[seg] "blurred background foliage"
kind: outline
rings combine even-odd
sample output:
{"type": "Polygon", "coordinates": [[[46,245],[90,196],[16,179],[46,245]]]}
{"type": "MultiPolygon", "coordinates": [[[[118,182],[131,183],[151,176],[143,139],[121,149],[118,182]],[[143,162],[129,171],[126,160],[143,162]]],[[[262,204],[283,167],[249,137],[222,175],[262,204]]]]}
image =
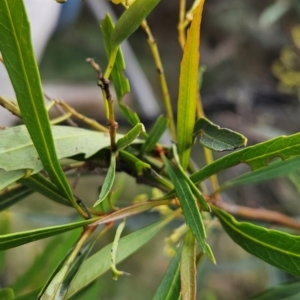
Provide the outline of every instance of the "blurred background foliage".
{"type": "MultiPolygon", "coordinates": [[[[201,63],[206,67],[201,92],[205,112],[210,119],[221,126],[239,131],[247,137],[250,145],[281,134],[293,133],[300,130],[299,114],[300,82],[300,1],[294,0],[242,0],[208,0],[205,5],[202,27],[201,46],[201,63]]],[[[67,15],[62,16],[55,33],[49,42],[40,65],[42,78],[46,85],[60,86],[52,96],[67,100],[83,113],[104,122],[104,115],[97,104],[100,93],[96,85],[94,73],[85,61],[87,57],[94,57],[100,65],[105,65],[106,58],[98,22],[87,4],[78,0],[71,0],[79,6],[74,9],[71,24],[66,25],[67,15]]],[[[214,266],[207,260],[201,265],[198,279],[199,299],[215,300],[247,299],[269,287],[288,280],[296,280],[283,272],[270,266],[247,253],[229,239],[219,227],[209,239],[219,265],[214,266]]],[[[121,264],[120,269],[130,273],[131,277],[122,277],[116,283],[109,272],[100,278],[88,292],[80,294],[73,299],[102,299],[125,300],[151,299],[168,264],[168,246],[164,240],[176,226],[167,229],[156,237],[155,241],[121,264]]],[[[1,253],[0,258],[1,269],[0,282],[2,286],[13,286],[15,290],[24,292],[39,288],[78,235],[78,230],[55,238],[26,245],[1,253]],[[28,284],[35,278],[33,287],[17,280],[28,269],[28,284]],[[49,254],[45,257],[43,253],[47,248],[49,254]]],[[[179,9],[179,1],[161,1],[148,20],[161,53],[172,101],[177,102],[179,67],[182,53],[178,41],[177,28],[179,9]]],[[[299,198],[299,172],[286,179],[275,180],[253,186],[246,186],[228,191],[225,197],[239,204],[254,207],[265,207],[297,217],[300,213],[299,198]]],[[[68,208],[58,206],[36,195],[13,207],[10,212],[1,214],[1,235],[8,231],[9,226],[14,231],[64,223],[73,218],[68,208]],[[39,219],[40,210],[48,211],[48,218],[39,219]]],[[[162,108],[158,79],[144,33],[138,30],[129,41],[155,93],[158,102],[162,108]]],[[[120,174],[115,188],[119,196],[116,205],[121,206],[140,193],[151,194],[150,189],[135,182],[127,176],[120,174]]],[[[81,174],[75,191],[86,199],[95,199],[104,175],[85,176],[81,174]]],[[[125,234],[152,222],[158,218],[158,213],[154,211],[128,220],[125,234]]],[[[243,171],[243,165],[220,174],[220,182],[243,171]]],[[[112,241],[113,230],[100,241],[94,251],[112,241]]],[[[141,119],[149,130],[155,118],[143,114],[141,119]]],[[[197,162],[201,161],[202,151],[200,147],[193,154],[197,162]]],[[[130,95],[127,100],[134,106],[135,100],[130,95]]],[[[118,15],[123,11],[117,6],[114,11],[118,15]]],[[[124,125],[120,115],[121,131],[124,125]]],[[[76,174],[71,180],[76,181],[76,174]]]]}

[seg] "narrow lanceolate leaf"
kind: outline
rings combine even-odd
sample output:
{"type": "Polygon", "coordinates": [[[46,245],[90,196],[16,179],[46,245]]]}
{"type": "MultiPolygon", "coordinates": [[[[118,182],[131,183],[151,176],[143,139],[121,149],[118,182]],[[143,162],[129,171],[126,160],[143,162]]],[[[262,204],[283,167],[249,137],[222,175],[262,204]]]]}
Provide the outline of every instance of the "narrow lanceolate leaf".
{"type": "Polygon", "coordinates": [[[153,300],[176,300],[180,298],[180,261],[181,257],[182,247],[181,245],[177,250],[175,255],[170,264],[157,290],[153,298],[153,300]]]}
{"type": "Polygon", "coordinates": [[[101,188],[101,193],[100,191],[99,199],[95,202],[94,207],[101,203],[108,195],[112,188],[114,182],[116,169],[116,157],[115,153],[112,153],[111,156],[110,165],[107,173],[105,179],[101,188]]]}
{"type": "Polygon", "coordinates": [[[139,27],[142,22],[150,13],[161,0],[136,0],[122,15],[116,24],[114,31],[112,32],[111,39],[110,43],[112,48],[116,48],[126,39],[139,27]]]}
{"type": "Polygon", "coordinates": [[[0,251],[12,248],[28,243],[41,239],[60,234],[61,233],[69,231],[77,228],[82,227],[96,221],[96,218],[87,220],[71,223],[65,225],[61,225],[32,230],[21,232],[3,235],[0,236],[0,251]]]}
{"type": "Polygon", "coordinates": [[[272,265],[297,276],[300,276],[300,271],[298,267],[300,264],[300,237],[275,230],[269,230],[263,227],[254,225],[246,222],[238,222],[229,214],[213,206],[213,211],[219,219],[223,227],[230,237],[239,245],[247,251],[252,254],[272,265]]]}
{"type": "Polygon", "coordinates": [[[26,197],[33,193],[34,191],[30,188],[24,186],[20,186],[20,187],[16,189],[5,193],[0,195],[0,211],[2,211],[15,204],[26,197]]]}
{"type": "Polygon", "coordinates": [[[300,156],[295,157],[284,161],[277,161],[265,167],[255,171],[246,173],[233,179],[226,182],[220,186],[219,191],[224,190],[229,188],[243,185],[259,183],[268,180],[272,179],[286,176],[300,169],[300,156]]]}
{"type": "Polygon", "coordinates": [[[205,147],[210,149],[214,151],[230,151],[246,146],[247,142],[247,138],[241,134],[226,128],[221,128],[207,119],[203,117],[196,121],[194,129],[194,135],[201,135],[199,140],[201,144],[205,147]]]}
{"type": "Polygon", "coordinates": [[[252,170],[256,170],[267,166],[269,161],[275,157],[279,157],[283,160],[287,160],[300,154],[300,133],[298,133],[288,136],[281,136],[259,144],[252,146],[246,148],[227,155],[221,158],[206,166],[199,171],[193,174],[190,178],[194,183],[198,183],[209,177],[214,174],[226,169],[234,166],[240,163],[246,163],[250,166],[252,170]]]}
{"type": "Polygon", "coordinates": [[[19,107],[24,121],[35,146],[38,154],[43,164],[51,179],[62,191],[67,198],[76,205],[71,189],[58,161],[52,135],[48,115],[44,103],[44,99],[39,72],[31,43],[30,28],[23,2],[18,0],[4,0],[0,2],[0,50],[3,60],[16,94],[19,107]]]}
{"type": "Polygon", "coordinates": [[[34,191],[39,193],[48,198],[60,204],[68,206],[71,206],[71,204],[66,198],[62,196],[60,191],[53,183],[46,179],[43,175],[39,174],[35,174],[27,178],[24,178],[19,181],[21,183],[27,187],[29,187],[32,192],[34,191]]]}
{"type": "Polygon", "coordinates": [[[121,236],[121,234],[125,226],[125,219],[124,221],[120,223],[117,229],[114,240],[112,245],[111,254],[111,268],[113,275],[113,279],[116,280],[117,280],[119,276],[126,275],[130,275],[130,274],[123,271],[119,271],[116,267],[116,257],[118,248],[118,244],[121,236]]]}
{"type": "MultiPolygon", "coordinates": [[[[67,295],[66,299],[69,299],[73,295],[92,282],[104,273],[110,269],[110,252],[113,244],[109,244],[98,252],[87,259],[83,264],[80,270],[72,283],[67,295]]],[[[116,263],[120,262],[135,252],[139,249],[154,237],[165,225],[169,223],[173,219],[165,219],[165,220],[152,224],[120,239],[117,256],[116,257],[116,263]]]]}
{"type": "Polygon", "coordinates": [[[135,125],[130,131],[117,141],[117,150],[122,150],[129,146],[133,143],[133,141],[137,139],[141,132],[145,132],[145,129],[143,124],[141,123],[139,123],[135,125]]]}
{"type": "Polygon", "coordinates": [[[65,299],[65,296],[70,286],[70,285],[82,264],[83,264],[95,243],[95,238],[88,242],[82,247],[74,258],[69,262],[69,255],[68,255],[58,272],[54,275],[52,279],[38,298],[40,300],[61,300],[65,299]]]}
{"type": "MultiPolygon", "coordinates": [[[[120,46],[117,52],[115,62],[111,74],[112,81],[115,88],[116,94],[118,100],[118,104],[124,115],[129,123],[133,126],[140,122],[138,115],[127,106],[122,103],[122,99],[124,95],[130,91],[130,87],[128,79],[124,75],[125,66],[125,62],[120,46]]],[[[111,51],[110,38],[112,33],[114,29],[114,25],[112,21],[110,16],[107,14],[103,21],[101,23],[101,27],[103,35],[106,52],[108,57],[112,56],[111,55],[111,51]]]]}
{"type": "Polygon", "coordinates": [[[188,183],[184,177],[181,172],[177,167],[173,166],[171,162],[169,162],[167,158],[164,158],[164,162],[166,167],[167,172],[169,175],[175,188],[177,194],[185,217],[185,221],[192,231],[196,237],[203,252],[207,254],[214,263],[215,260],[209,245],[205,242],[206,236],[205,227],[194,196],[188,183]]]}
{"type": "Polygon", "coordinates": [[[168,118],[165,118],[167,117],[160,115],[162,116],[159,116],[152,128],[146,140],[141,149],[141,153],[148,152],[152,151],[152,150],[159,141],[162,136],[168,127],[168,122],[169,124],[168,118]]]}
{"type": "Polygon", "coordinates": [[[187,40],[184,48],[183,57],[180,68],[179,91],[177,113],[178,111],[177,122],[178,150],[181,164],[184,170],[186,170],[190,155],[191,147],[193,142],[192,138],[196,115],[196,111],[198,87],[198,77],[199,61],[200,57],[199,53],[200,41],[200,27],[204,0],[201,1],[196,10],[194,16],[191,26],[187,34],[187,40]]]}
{"type": "Polygon", "coordinates": [[[184,239],[181,257],[180,268],[181,288],[181,292],[182,300],[196,300],[196,246],[196,242],[195,237],[191,231],[189,230],[186,234],[184,239]]]}

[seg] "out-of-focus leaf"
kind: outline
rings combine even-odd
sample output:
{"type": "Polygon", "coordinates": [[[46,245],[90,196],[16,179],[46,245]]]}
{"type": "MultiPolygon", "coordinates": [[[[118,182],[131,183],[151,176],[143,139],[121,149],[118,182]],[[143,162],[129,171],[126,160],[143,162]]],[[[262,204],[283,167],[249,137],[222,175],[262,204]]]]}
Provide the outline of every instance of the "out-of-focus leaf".
{"type": "MultiPolygon", "coordinates": [[[[122,99],[124,95],[130,91],[130,87],[128,79],[124,75],[125,64],[124,59],[121,48],[119,48],[116,55],[116,59],[112,69],[111,76],[115,89],[118,101],[119,106],[129,123],[133,126],[140,122],[138,115],[134,112],[127,106],[122,103],[122,99]]],[[[111,51],[110,38],[112,33],[114,29],[114,25],[112,21],[110,16],[107,14],[103,21],[101,23],[101,27],[103,35],[107,56],[110,57],[111,55],[111,51]]]]}
{"type": "Polygon", "coordinates": [[[289,300],[296,300],[300,299],[300,282],[293,282],[295,283],[284,284],[275,286],[261,293],[260,294],[250,298],[249,300],[268,300],[272,299],[289,300]]]}
{"type": "Polygon", "coordinates": [[[0,289],[0,299],[3,300],[13,300],[14,298],[14,293],[13,289],[9,288],[3,288],[5,289],[0,289]]]}
{"type": "Polygon", "coordinates": [[[237,222],[234,217],[224,211],[213,206],[213,211],[219,219],[223,227],[230,237],[239,245],[247,251],[270,264],[297,276],[300,276],[300,270],[298,267],[300,263],[300,237],[275,230],[271,230],[245,222],[237,222]]]}
{"type": "Polygon", "coordinates": [[[99,199],[95,202],[94,207],[101,203],[108,195],[111,190],[112,187],[114,182],[116,169],[116,157],[115,153],[112,153],[111,156],[110,165],[104,181],[103,183],[99,197],[99,199]]]}
{"type": "Polygon", "coordinates": [[[111,36],[110,43],[112,48],[116,48],[126,39],[139,27],[142,22],[150,13],[154,8],[161,0],[136,0],[122,15],[116,24],[111,36]]]}
{"type": "Polygon", "coordinates": [[[191,26],[188,31],[180,68],[179,91],[177,113],[178,111],[177,120],[177,125],[178,151],[180,159],[180,162],[184,170],[187,168],[190,156],[191,147],[193,142],[192,138],[196,115],[196,111],[198,87],[198,72],[200,56],[199,54],[200,40],[200,28],[204,1],[201,1],[196,10],[194,16],[191,26]]]}
{"type": "Polygon", "coordinates": [[[141,132],[145,132],[145,129],[143,124],[141,123],[139,123],[135,125],[130,131],[117,141],[117,150],[122,150],[129,146],[133,143],[133,141],[137,139],[141,132]]]}
{"type": "Polygon", "coordinates": [[[243,135],[229,129],[223,128],[213,123],[206,118],[202,117],[196,121],[194,129],[194,135],[201,135],[199,140],[201,144],[205,147],[210,149],[214,151],[230,151],[246,146],[247,142],[247,138],[243,136],[243,135]]]}
{"type": "Polygon", "coordinates": [[[54,276],[44,289],[40,296],[37,298],[40,300],[61,300],[65,299],[65,296],[70,286],[70,285],[78,271],[90,252],[95,243],[95,238],[85,244],[79,251],[76,256],[72,261],[69,261],[69,255],[65,261],[65,262],[54,276]]]}
{"type": "Polygon", "coordinates": [[[65,198],[61,195],[61,193],[57,187],[43,176],[40,174],[35,174],[27,178],[20,179],[19,182],[30,188],[34,191],[39,193],[56,202],[63,205],[70,206],[71,206],[71,203],[65,198]]]}
{"type": "Polygon", "coordinates": [[[196,237],[203,252],[207,254],[214,263],[215,261],[214,257],[209,245],[205,242],[206,236],[205,228],[203,222],[202,217],[197,206],[194,196],[188,183],[184,177],[178,167],[173,166],[171,162],[169,162],[167,158],[164,158],[164,162],[168,173],[173,183],[177,194],[185,217],[185,221],[192,231],[196,237]]]}
{"type": "Polygon", "coordinates": [[[249,184],[253,184],[262,182],[268,180],[272,179],[286,176],[300,169],[300,157],[297,156],[290,159],[283,161],[278,161],[273,163],[261,169],[246,173],[242,175],[228,181],[221,185],[219,189],[221,191],[233,187],[249,184]]]}
{"type": "MultiPolygon", "coordinates": [[[[0,2],[0,50],[3,58],[4,64],[7,70],[12,84],[14,88],[18,103],[22,116],[39,157],[51,180],[62,192],[67,199],[71,201],[74,207],[78,207],[70,187],[58,160],[52,135],[50,123],[47,111],[44,102],[44,97],[42,89],[40,76],[31,42],[30,28],[23,1],[15,0],[4,0],[0,2]]],[[[17,158],[10,157],[11,162],[17,158]]],[[[5,134],[7,130],[0,132],[5,134]]],[[[1,138],[2,144],[5,143],[1,138]]]]}
{"type": "Polygon", "coordinates": [[[268,29],[269,28],[273,25],[291,8],[291,1],[279,1],[277,0],[266,8],[262,13],[258,21],[259,26],[264,29],[268,29]]]}
{"type": "MultiPolygon", "coordinates": [[[[95,280],[97,278],[110,269],[110,253],[112,245],[113,244],[109,244],[98,252],[87,259],[83,264],[80,270],[72,283],[70,288],[67,294],[67,299],[95,280]]],[[[167,219],[158,222],[150,225],[124,237],[120,239],[116,260],[116,264],[120,262],[142,247],[145,244],[149,241],[167,224],[172,220],[167,218],[167,219]]]]}
{"type": "Polygon", "coordinates": [[[12,299],[17,300],[30,300],[37,299],[37,297],[39,292],[38,288],[37,290],[34,290],[22,295],[18,296],[12,299]]]}
{"type": "Polygon", "coordinates": [[[160,115],[162,116],[159,116],[148,135],[145,142],[141,148],[140,152],[142,153],[146,152],[150,152],[155,146],[158,142],[168,127],[168,122],[169,124],[168,118],[165,118],[167,117],[160,115]]]}
{"type": "Polygon", "coordinates": [[[15,204],[26,197],[33,193],[34,191],[30,188],[23,186],[20,187],[14,190],[8,192],[4,194],[0,195],[0,211],[2,211],[15,204]]]}
{"type": "Polygon", "coordinates": [[[84,221],[80,221],[63,225],[54,226],[38,229],[9,234],[4,235],[0,236],[0,251],[12,248],[28,243],[41,239],[60,234],[61,233],[69,231],[79,227],[82,227],[96,221],[98,218],[86,220],[84,221]]]}
{"type": "Polygon", "coordinates": [[[25,174],[26,173],[25,170],[19,170],[9,171],[7,172],[2,169],[0,169],[0,191],[11,184],[15,182],[19,179],[23,177],[25,174]]]}
{"type": "Polygon", "coordinates": [[[153,300],[172,300],[179,299],[180,295],[180,260],[181,258],[182,246],[177,249],[177,250],[175,255],[170,263],[168,268],[153,298],[153,300]]]}
{"type": "Polygon", "coordinates": [[[190,229],[186,234],[184,239],[182,251],[181,256],[180,268],[181,288],[181,292],[182,300],[196,299],[196,294],[197,288],[196,281],[196,241],[195,237],[190,229]]]}
{"type": "Polygon", "coordinates": [[[198,183],[209,177],[214,174],[226,169],[234,166],[240,163],[246,163],[253,169],[251,170],[256,170],[267,166],[269,161],[275,157],[279,157],[283,160],[287,160],[300,154],[300,133],[298,133],[288,136],[281,136],[246,148],[227,155],[221,158],[216,160],[212,163],[206,166],[199,171],[193,174],[190,178],[194,183],[198,183]]]}

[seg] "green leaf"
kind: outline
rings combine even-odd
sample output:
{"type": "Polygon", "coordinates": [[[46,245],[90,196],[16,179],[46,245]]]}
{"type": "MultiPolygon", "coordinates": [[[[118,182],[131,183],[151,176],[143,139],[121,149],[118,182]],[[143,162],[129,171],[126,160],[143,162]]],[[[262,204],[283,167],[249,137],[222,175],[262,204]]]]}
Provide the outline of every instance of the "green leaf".
{"type": "Polygon", "coordinates": [[[52,183],[43,176],[43,175],[39,174],[35,174],[27,178],[24,178],[18,181],[21,183],[33,190],[58,203],[67,206],[71,206],[71,204],[66,198],[62,196],[60,190],[52,183]]]}
{"type": "Polygon", "coordinates": [[[192,138],[196,115],[196,111],[198,87],[198,72],[200,56],[199,54],[200,40],[200,27],[204,0],[198,6],[195,12],[193,20],[187,34],[187,40],[184,47],[183,57],[181,63],[180,69],[179,90],[178,102],[177,113],[178,111],[177,120],[177,124],[178,150],[181,164],[184,170],[186,170],[189,161],[191,148],[193,142],[192,138]]]}
{"type": "Polygon", "coordinates": [[[300,237],[291,235],[286,233],[275,230],[269,230],[263,227],[254,225],[250,223],[236,221],[234,217],[224,211],[213,206],[213,211],[220,221],[223,227],[230,237],[239,245],[247,251],[270,264],[285,271],[300,277],[300,270],[298,267],[300,264],[300,237]]]}
{"type": "Polygon", "coordinates": [[[1,169],[0,170],[0,191],[1,191],[6,187],[15,182],[26,174],[25,170],[17,170],[6,172],[5,170],[1,169]]]}
{"type": "Polygon", "coordinates": [[[249,300],[268,300],[272,299],[289,300],[298,300],[300,297],[300,283],[298,282],[293,282],[295,283],[284,284],[275,286],[261,293],[260,294],[250,298],[249,300]]]}
{"type": "Polygon", "coordinates": [[[28,243],[41,239],[60,234],[92,223],[96,221],[99,218],[95,218],[87,220],[62,225],[46,227],[39,229],[32,230],[9,234],[4,235],[0,236],[0,251],[12,248],[28,243]]]}
{"type": "MultiPolygon", "coordinates": [[[[67,294],[67,299],[92,282],[104,273],[110,269],[110,252],[113,244],[109,244],[98,252],[87,259],[83,264],[79,272],[75,278],[67,294]]],[[[120,262],[135,252],[139,249],[149,241],[167,224],[173,219],[171,217],[170,219],[166,219],[150,225],[124,237],[120,239],[116,260],[116,264],[120,262]]]]}
{"type": "Polygon", "coordinates": [[[290,159],[283,161],[279,161],[272,163],[268,166],[252,172],[248,172],[242,175],[230,180],[226,182],[220,186],[219,191],[222,191],[226,189],[242,185],[259,183],[264,181],[276,178],[283,177],[292,173],[300,169],[300,157],[297,156],[290,159]]]}
{"type": "Polygon", "coordinates": [[[184,239],[182,251],[181,256],[180,268],[181,288],[181,295],[183,300],[196,299],[196,293],[197,289],[196,280],[196,242],[195,237],[191,231],[189,230],[186,234],[184,239]]]}
{"type": "Polygon", "coordinates": [[[107,173],[105,179],[101,188],[101,193],[100,191],[99,199],[94,203],[94,207],[101,203],[108,195],[112,188],[114,182],[116,169],[116,157],[115,153],[112,153],[111,156],[110,165],[107,173]]]}
{"type": "Polygon", "coordinates": [[[39,157],[41,160],[45,169],[48,173],[51,179],[67,198],[73,203],[74,207],[77,207],[70,187],[58,161],[54,144],[48,114],[44,102],[44,97],[42,89],[40,76],[31,43],[30,30],[29,24],[23,2],[18,0],[4,0],[0,2],[0,49],[4,63],[15,91],[22,116],[34,144],[39,157]]]}
{"type": "Polygon", "coordinates": [[[10,288],[3,288],[5,289],[0,289],[0,299],[3,300],[13,300],[15,298],[14,295],[14,291],[10,288]]]}
{"type": "Polygon", "coordinates": [[[70,286],[70,285],[81,266],[86,259],[91,250],[94,245],[96,240],[94,239],[85,244],[79,251],[75,257],[70,260],[69,258],[73,252],[65,258],[64,263],[60,267],[55,274],[52,275],[52,279],[47,284],[38,298],[40,300],[61,300],[65,299],[65,296],[70,286]]]}
{"type": "Polygon", "coordinates": [[[32,189],[27,187],[22,186],[16,189],[5,193],[1,195],[0,196],[0,211],[2,211],[15,204],[26,197],[33,193],[33,191],[32,189]]]}
{"type": "Polygon", "coordinates": [[[279,157],[283,160],[287,160],[300,154],[300,133],[298,133],[288,136],[281,136],[259,144],[252,146],[246,148],[229,154],[221,158],[206,166],[199,171],[193,174],[190,178],[194,183],[198,183],[218,172],[234,166],[240,163],[246,163],[253,169],[251,170],[256,170],[267,166],[269,161],[275,157],[279,157]]]}
{"type": "Polygon", "coordinates": [[[37,298],[39,291],[38,289],[31,291],[23,295],[18,296],[15,298],[13,299],[16,300],[28,300],[37,299],[37,298]]]}
{"type": "Polygon", "coordinates": [[[168,118],[165,118],[167,117],[160,115],[162,116],[159,116],[152,128],[145,142],[142,146],[140,151],[141,153],[148,152],[152,151],[152,150],[158,142],[168,127],[168,122],[169,124],[168,118]]]}
{"type": "MultiPolygon", "coordinates": [[[[0,168],[8,171],[24,169],[31,169],[33,174],[42,170],[43,166],[32,142],[25,126],[21,125],[0,131],[0,138],[1,142],[0,149],[0,168]]],[[[73,156],[80,153],[85,154],[85,158],[90,157],[101,149],[110,146],[110,138],[107,134],[75,127],[61,126],[52,126],[52,131],[54,138],[57,154],[59,159],[73,156]]],[[[118,139],[122,137],[122,135],[118,135],[118,139]]]]}
{"type": "Polygon", "coordinates": [[[126,39],[139,27],[142,22],[150,13],[154,8],[161,0],[136,0],[122,15],[118,21],[112,33],[110,43],[112,48],[116,48],[126,39]]]}
{"type": "Polygon", "coordinates": [[[177,249],[176,253],[171,262],[153,298],[153,300],[170,300],[179,299],[180,293],[180,263],[182,248],[182,246],[177,249]]]}
{"type": "Polygon", "coordinates": [[[214,151],[231,151],[236,149],[242,147],[246,146],[248,140],[243,135],[229,129],[221,128],[207,119],[203,117],[196,121],[194,129],[194,135],[200,135],[200,143],[204,146],[214,151]]]}
{"type": "Polygon", "coordinates": [[[164,162],[168,173],[173,183],[177,194],[185,217],[185,221],[192,231],[196,237],[203,252],[207,254],[214,263],[215,260],[209,246],[205,241],[206,237],[205,228],[203,222],[202,217],[197,206],[194,196],[188,183],[182,173],[177,167],[173,166],[171,162],[169,162],[167,158],[164,158],[164,162]]]}
{"type": "Polygon", "coordinates": [[[145,132],[145,129],[143,124],[141,123],[139,123],[135,125],[130,131],[117,141],[117,150],[122,150],[129,146],[133,143],[133,141],[137,139],[141,132],[145,132]]]}
{"type": "MultiPolygon", "coordinates": [[[[130,91],[130,87],[128,79],[124,75],[125,64],[124,59],[120,46],[116,55],[116,59],[112,69],[111,76],[115,89],[118,101],[118,105],[129,123],[133,126],[140,122],[138,115],[134,112],[127,106],[122,103],[122,99],[124,95],[130,91]]],[[[110,57],[111,55],[111,51],[110,38],[112,33],[114,29],[114,25],[112,21],[110,16],[107,14],[103,21],[101,23],[101,27],[103,35],[107,56],[110,57]]]]}

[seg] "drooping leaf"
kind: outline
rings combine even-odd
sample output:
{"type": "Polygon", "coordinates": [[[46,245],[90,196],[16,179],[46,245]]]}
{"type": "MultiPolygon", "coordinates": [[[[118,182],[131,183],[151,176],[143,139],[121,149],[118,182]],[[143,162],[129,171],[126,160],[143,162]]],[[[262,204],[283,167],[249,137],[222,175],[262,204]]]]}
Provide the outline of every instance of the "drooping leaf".
{"type": "Polygon", "coordinates": [[[190,178],[194,183],[198,183],[209,177],[214,174],[226,169],[234,166],[240,163],[246,163],[253,169],[251,170],[256,170],[267,166],[269,161],[275,157],[279,157],[283,160],[287,160],[300,154],[300,133],[298,133],[288,136],[281,136],[246,148],[227,155],[221,158],[206,166],[199,171],[193,174],[190,178]]]}
{"type": "Polygon", "coordinates": [[[20,187],[14,190],[8,192],[4,194],[0,195],[0,211],[2,211],[15,204],[26,197],[33,193],[33,190],[30,188],[23,186],[20,187]]]}
{"type": "Polygon", "coordinates": [[[182,251],[181,256],[180,268],[181,288],[181,292],[182,300],[196,299],[196,293],[197,289],[196,280],[196,241],[195,237],[191,231],[189,230],[186,234],[184,239],[182,251]]]}
{"type": "Polygon", "coordinates": [[[205,241],[206,237],[205,228],[203,222],[202,217],[200,213],[195,199],[190,187],[188,183],[178,168],[174,166],[169,162],[167,158],[164,158],[164,162],[168,173],[173,183],[177,194],[185,217],[185,221],[192,231],[196,237],[203,252],[207,254],[214,263],[215,259],[209,246],[205,241]]]}
{"type": "Polygon", "coordinates": [[[272,299],[289,300],[298,300],[300,297],[300,283],[298,282],[293,282],[295,283],[290,283],[279,285],[277,285],[261,293],[260,294],[250,298],[249,300],[268,300],[272,299]]]}
{"type": "Polygon", "coordinates": [[[201,1],[196,10],[194,16],[191,26],[188,31],[187,36],[187,40],[184,47],[183,57],[181,63],[180,69],[179,90],[178,102],[177,113],[178,111],[177,120],[177,125],[178,151],[180,159],[180,163],[185,171],[189,162],[191,147],[193,142],[192,138],[196,115],[196,111],[198,87],[198,72],[200,56],[199,54],[200,40],[200,28],[204,1],[201,1]]]}
{"type": "Polygon", "coordinates": [[[256,170],[252,172],[248,172],[242,175],[225,182],[225,183],[220,186],[219,191],[234,187],[249,184],[253,184],[262,182],[268,180],[272,179],[286,176],[300,169],[300,157],[297,156],[290,159],[283,161],[278,161],[274,162],[263,168],[256,170]]]}
{"type": "Polygon", "coordinates": [[[43,165],[53,182],[72,203],[76,208],[77,205],[72,193],[71,189],[59,163],[57,156],[53,139],[48,115],[44,103],[44,97],[42,89],[40,76],[34,54],[33,48],[31,43],[30,28],[23,1],[13,0],[4,0],[0,2],[0,50],[3,58],[4,64],[7,70],[12,84],[14,88],[20,110],[23,118],[39,157],[43,165]]]}
{"type": "Polygon", "coordinates": [[[12,248],[28,243],[41,239],[56,235],[65,232],[90,224],[96,221],[98,218],[94,218],[88,220],[71,223],[63,225],[54,226],[38,229],[9,234],[4,235],[0,236],[0,251],[12,248]]]}
{"type": "Polygon", "coordinates": [[[141,148],[140,152],[142,153],[146,152],[150,152],[155,146],[158,142],[168,127],[168,122],[169,124],[168,118],[165,118],[167,117],[160,115],[162,116],[159,116],[148,135],[145,142],[141,148]]]}
{"type": "Polygon", "coordinates": [[[40,300],[61,300],[65,299],[65,296],[70,286],[70,285],[81,266],[86,259],[91,250],[95,243],[95,239],[93,239],[88,242],[82,246],[77,255],[70,260],[71,255],[67,256],[62,265],[57,271],[59,271],[55,274],[53,274],[53,278],[51,280],[43,290],[43,291],[38,298],[40,300]]]}
{"type": "Polygon", "coordinates": [[[172,300],[179,299],[180,295],[180,263],[182,248],[182,246],[177,249],[177,250],[175,255],[170,263],[168,268],[153,298],[153,300],[172,300]]]}
{"type": "MultiPolygon", "coordinates": [[[[127,106],[122,103],[122,99],[124,95],[130,91],[130,87],[128,79],[124,75],[125,64],[124,59],[120,46],[116,55],[116,59],[112,69],[111,76],[115,89],[118,101],[118,104],[124,115],[130,124],[133,126],[140,122],[138,115],[134,112],[127,106]]],[[[108,13],[101,23],[101,27],[103,35],[107,56],[110,57],[111,53],[110,37],[114,29],[114,25],[112,21],[110,15],[109,17],[108,13]]]]}
{"type": "Polygon", "coordinates": [[[94,203],[94,207],[101,203],[108,195],[111,190],[115,179],[116,165],[116,157],[115,153],[112,153],[111,156],[110,165],[104,181],[103,183],[99,197],[99,199],[94,203]]]}
{"type": "MultiPolygon", "coordinates": [[[[92,282],[104,273],[110,269],[110,253],[112,245],[113,244],[109,244],[98,252],[87,259],[83,264],[80,270],[72,283],[70,288],[67,294],[67,299],[92,282]]],[[[170,219],[166,219],[150,225],[124,237],[120,239],[116,260],[116,264],[120,262],[142,247],[145,244],[149,241],[167,224],[172,220],[170,219]]]]}
{"type": "Polygon", "coordinates": [[[268,263],[274,266],[297,276],[300,276],[300,270],[298,267],[300,263],[300,237],[275,230],[271,230],[245,222],[237,222],[234,217],[222,210],[215,207],[213,207],[213,211],[219,219],[223,227],[229,236],[239,245],[247,251],[268,263]]]}
{"type": "Polygon", "coordinates": [[[204,117],[202,117],[196,121],[194,129],[194,135],[201,135],[199,140],[201,144],[205,147],[210,149],[214,151],[230,151],[246,146],[248,140],[243,135],[229,129],[223,128],[213,123],[204,117]]]}
{"type": "Polygon", "coordinates": [[[111,254],[111,268],[113,275],[113,279],[116,280],[117,280],[119,276],[126,275],[130,275],[130,274],[123,271],[119,271],[116,266],[116,258],[118,246],[119,241],[123,230],[125,226],[125,220],[119,224],[117,229],[116,232],[114,240],[112,245],[111,254]]]}
{"type": "Polygon", "coordinates": [[[161,0],[136,0],[122,15],[116,24],[111,36],[110,43],[112,48],[116,48],[126,39],[139,27],[142,22],[150,13],[161,0]]]}
{"type": "Polygon", "coordinates": [[[14,297],[14,293],[13,289],[9,288],[3,288],[5,289],[0,289],[0,299],[3,300],[12,300],[16,297],[14,297]]]}
{"type": "Polygon", "coordinates": [[[130,131],[117,141],[117,150],[122,150],[126,148],[132,144],[134,140],[136,140],[141,133],[141,132],[145,132],[145,129],[143,124],[141,123],[139,123],[135,125],[130,131]]]}

